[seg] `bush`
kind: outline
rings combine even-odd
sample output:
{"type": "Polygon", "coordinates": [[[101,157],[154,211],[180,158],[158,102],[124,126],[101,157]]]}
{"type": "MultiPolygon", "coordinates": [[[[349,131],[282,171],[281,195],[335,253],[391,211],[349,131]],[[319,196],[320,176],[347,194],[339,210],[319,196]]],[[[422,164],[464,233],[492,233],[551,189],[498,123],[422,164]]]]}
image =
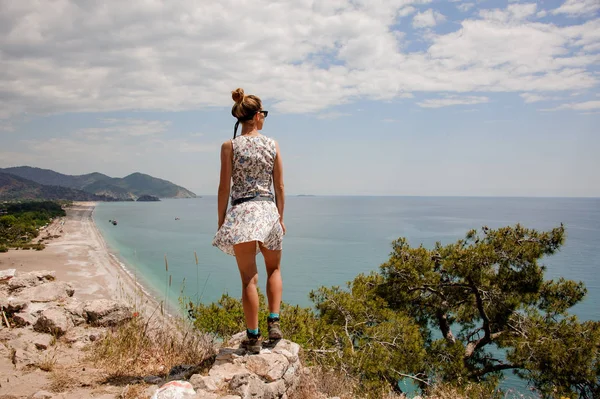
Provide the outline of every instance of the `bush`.
{"type": "Polygon", "coordinates": [[[8,247],[4,245],[0,245],[0,253],[3,253],[8,252],[8,247]]]}

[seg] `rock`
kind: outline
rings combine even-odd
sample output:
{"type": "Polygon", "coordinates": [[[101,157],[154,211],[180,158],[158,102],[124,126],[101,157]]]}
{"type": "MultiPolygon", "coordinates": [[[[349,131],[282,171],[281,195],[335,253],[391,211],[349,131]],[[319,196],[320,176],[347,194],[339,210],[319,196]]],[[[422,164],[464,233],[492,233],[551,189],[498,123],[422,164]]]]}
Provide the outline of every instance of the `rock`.
{"type": "Polygon", "coordinates": [[[262,354],[255,356],[251,356],[247,361],[247,369],[270,382],[272,382],[282,378],[287,369],[289,362],[286,357],[280,354],[270,353],[272,354],[262,354]]]}
{"type": "Polygon", "coordinates": [[[50,282],[45,284],[33,287],[28,287],[23,289],[20,294],[20,297],[31,302],[54,302],[65,301],[74,294],[74,290],[70,284],[65,282],[50,282]]]}
{"type": "Polygon", "coordinates": [[[192,386],[189,382],[183,381],[170,381],[158,389],[154,394],[151,399],[192,399],[196,394],[192,386]]]}
{"type": "Polygon", "coordinates": [[[84,310],[85,304],[81,302],[74,298],[71,298],[68,302],[64,307],[72,316],[72,319],[75,325],[78,326],[86,322],[86,314],[84,310]]]}
{"type": "Polygon", "coordinates": [[[17,327],[24,327],[29,325],[33,325],[37,322],[37,318],[29,313],[24,312],[20,312],[19,313],[15,313],[12,317],[13,321],[17,327]]]}
{"type": "Polygon", "coordinates": [[[40,270],[42,271],[36,271],[30,272],[33,274],[41,281],[45,282],[50,281],[54,281],[56,278],[56,272],[54,271],[40,270]]]}
{"type": "Polygon", "coordinates": [[[51,399],[55,396],[51,393],[46,391],[37,391],[32,397],[32,399],[51,399]]]}
{"type": "Polygon", "coordinates": [[[0,298],[0,308],[8,314],[12,314],[20,312],[28,307],[28,301],[13,296],[0,298]]]}
{"type": "Polygon", "coordinates": [[[55,308],[50,308],[43,311],[33,327],[35,331],[50,333],[59,336],[63,335],[74,326],[72,320],[62,308],[54,307],[55,308]]]}
{"type": "MultiPolygon", "coordinates": [[[[162,377],[156,376],[147,376],[143,378],[143,381],[148,384],[159,385],[161,385],[162,384],[164,380],[162,377]]],[[[158,385],[157,388],[158,390],[158,385]]]]}
{"type": "Polygon", "coordinates": [[[193,365],[178,365],[173,367],[172,367],[169,373],[169,380],[188,380],[193,375],[201,371],[201,367],[193,365]]]}
{"type": "Polygon", "coordinates": [[[155,384],[147,387],[144,391],[144,396],[145,398],[149,398],[153,396],[159,388],[159,386],[155,384]]]}
{"type": "MultiPolygon", "coordinates": [[[[198,390],[200,391],[197,391],[195,396],[191,397],[194,399],[221,399],[224,398],[215,393],[209,392],[202,390],[198,390]]],[[[240,398],[236,396],[236,398],[238,398],[239,399],[240,398]]]]}
{"type": "Polygon", "coordinates": [[[203,376],[199,374],[194,374],[189,381],[192,385],[194,389],[198,389],[210,392],[218,391],[218,387],[214,380],[209,376],[203,376]]]}
{"type": "Polygon", "coordinates": [[[16,273],[16,269],[8,269],[4,270],[0,270],[0,283],[3,282],[7,282],[14,277],[16,273]]]}
{"type": "Polygon", "coordinates": [[[209,371],[209,376],[212,378],[216,385],[219,385],[223,382],[228,382],[237,374],[244,373],[248,373],[247,369],[241,365],[230,363],[219,364],[215,363],[209,371]]]}
{"type": "Polygon", "coordinates": [[[40,284],[40,282],[36,276],[30,273],[22,273],[24,274],[19,274],[14,277],[8,281],[8,286],[10,291],[19,290],[17,289],[28,287],[33,287],[40,284]]]}
{"type": "Polygon", "coordinates": [[[281,398],[286,392],[286,385],[284,380],[280,380],[266,384],[264,388],[264,399],[274,399],[281,398]]]}
{"type": "Polygon", "coordinates": [[[69,330],[62,338],[64,342],[71,344],[81,344],[84,346],[91,342],[95,341],[101,337],[105,334],[104,330],[100,328],[93,328],[95,327],[85,328],[80,326],[69,330]]]}
{"type": "Polygon", "coordinates": [[[8,282],[8,286],[10,291],[14,291],[23,288],[28,287],[32,287],[37,286],[46,282],[55,280],[55,271],[33,271],[35,272],[23,273],[19,273],[12,278],[8,282]]]}
{"type": "Polygon", "coordinates": [[[87,322],[93,325],[105,327],[108,326],[117,326],[124,323],[132,318],[132,312],[130,307],[121,302],[103,299],[95,300],[86,303],[83,309],[84,310],[87,322]]]}
{"type": "Polygon", "coordinates": [[[32,366],[38,363],[39,357],[34,353],[28,350],[25,350],[20,348],[16,348],[13,353],[11,361],[15,366],[19,367],[23,367],[32,366]]]}
{"type": "Polygon", "coordinates": [[[248,373],[241,373],[233,376],[229,383],[229,388],[231,392],[239,395],[242,399],[259,398],[264,398],[265,384],[258,376],[248,373]]]}
{"type": "Polygon", "coordinates": [[[38,350],[45,350],[52,345],[54,338],[51,336],[47,334],[41,334],[34,338],[33,343],[38,350]]]}

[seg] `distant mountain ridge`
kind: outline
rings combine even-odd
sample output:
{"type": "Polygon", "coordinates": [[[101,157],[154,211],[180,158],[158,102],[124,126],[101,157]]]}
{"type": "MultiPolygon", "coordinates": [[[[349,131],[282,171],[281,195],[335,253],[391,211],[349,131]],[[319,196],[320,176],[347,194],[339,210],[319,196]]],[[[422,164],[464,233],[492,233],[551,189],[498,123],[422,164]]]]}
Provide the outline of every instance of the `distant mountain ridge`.
{"type": "Polygon", "coordinates": [[[27,166],[0,168],[0,172],[26,179],[32,182],[47,186],[56,186],[73,189],[115,200],[134,200],[144,195],[149,195],[161,198],[192,198],[197,197],[194,193],[169,181],[157,178],[137,172],[122,178],[115,178],[96,172],[83,175],[67,175],[50,170],[27,166]]]}
{"type": "Polygon", "coordinates": [[[0,172],[0,200],[34,199],[55,200],[88,201],[114,201],[114,198],[94,194],[80,190],[61,186],[43,185],[35,182],[15,175],[0,172]]]}

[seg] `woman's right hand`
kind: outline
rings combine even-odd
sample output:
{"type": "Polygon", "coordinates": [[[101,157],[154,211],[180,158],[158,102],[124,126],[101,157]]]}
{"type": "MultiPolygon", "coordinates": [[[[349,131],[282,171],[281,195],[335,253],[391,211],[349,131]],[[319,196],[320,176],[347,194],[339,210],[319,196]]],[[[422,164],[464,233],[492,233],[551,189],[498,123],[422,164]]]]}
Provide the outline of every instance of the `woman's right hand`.
{"type": "Polygon", "coordinates": [[[286,233],[286,228],[284,223],[283,220],[280,220],[280,222],[283,232],[284,236],[286,233]]]}

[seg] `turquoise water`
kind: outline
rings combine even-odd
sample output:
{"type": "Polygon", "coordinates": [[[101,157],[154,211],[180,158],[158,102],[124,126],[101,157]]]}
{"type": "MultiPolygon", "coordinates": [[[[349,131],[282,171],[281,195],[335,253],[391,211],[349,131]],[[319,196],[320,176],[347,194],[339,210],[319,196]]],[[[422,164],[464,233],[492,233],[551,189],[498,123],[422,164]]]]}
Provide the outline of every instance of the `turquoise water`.
{"type": "MultiPolygon", "coordinates": [[[[309,306],[308,292],[321,286],[342,285],[360,273],[375,270],[388,258],[391,241],[403,235],[413,245],[433,246],[434,242],[451,243],[462,237],[470,229],[486,225],[493,228],[518,223],[537,229],[549,229],[564,223],[567,230],[567,240],[561,252],[543,261],[547,268],[546,278],[563,277],[584,281],[588,289],[588,297],[572,310],[582,319],[600,319],[600,260],[597,249],[600,239],[600,199],[542,198],[389,197],[288,197],[286,203],[286,225],[288,233],[284,240],[282,271],[284,282],[284,302],[309,306]]],[[[217,226],[216,196],[202,198],[169,200],[155,203],[144,202],[100,203],[93,214],[96,224],[110,247],[136,275],[162,299],[168,290],[173,311],[185,277],[185,295],[207,302],[215,301],[225,292],[239,297],[240,281],[234,259],[210,245],[217,226]],[[118,226],[109,225],[108,219],[118,219],[118,226]],[[168,258],[169,272],[165,272],[164,255],[168,258]],[[172,286],[167,288],[168,275],[172,275],[172,286]],[[198,256],[199,267],[195,265],[194,250],[198,256]]],[[[259,262],[259,277],[262,286],[266,276],[259,262]]],[[[511,377],[507,386],[519,386],[511,377]]]]}

